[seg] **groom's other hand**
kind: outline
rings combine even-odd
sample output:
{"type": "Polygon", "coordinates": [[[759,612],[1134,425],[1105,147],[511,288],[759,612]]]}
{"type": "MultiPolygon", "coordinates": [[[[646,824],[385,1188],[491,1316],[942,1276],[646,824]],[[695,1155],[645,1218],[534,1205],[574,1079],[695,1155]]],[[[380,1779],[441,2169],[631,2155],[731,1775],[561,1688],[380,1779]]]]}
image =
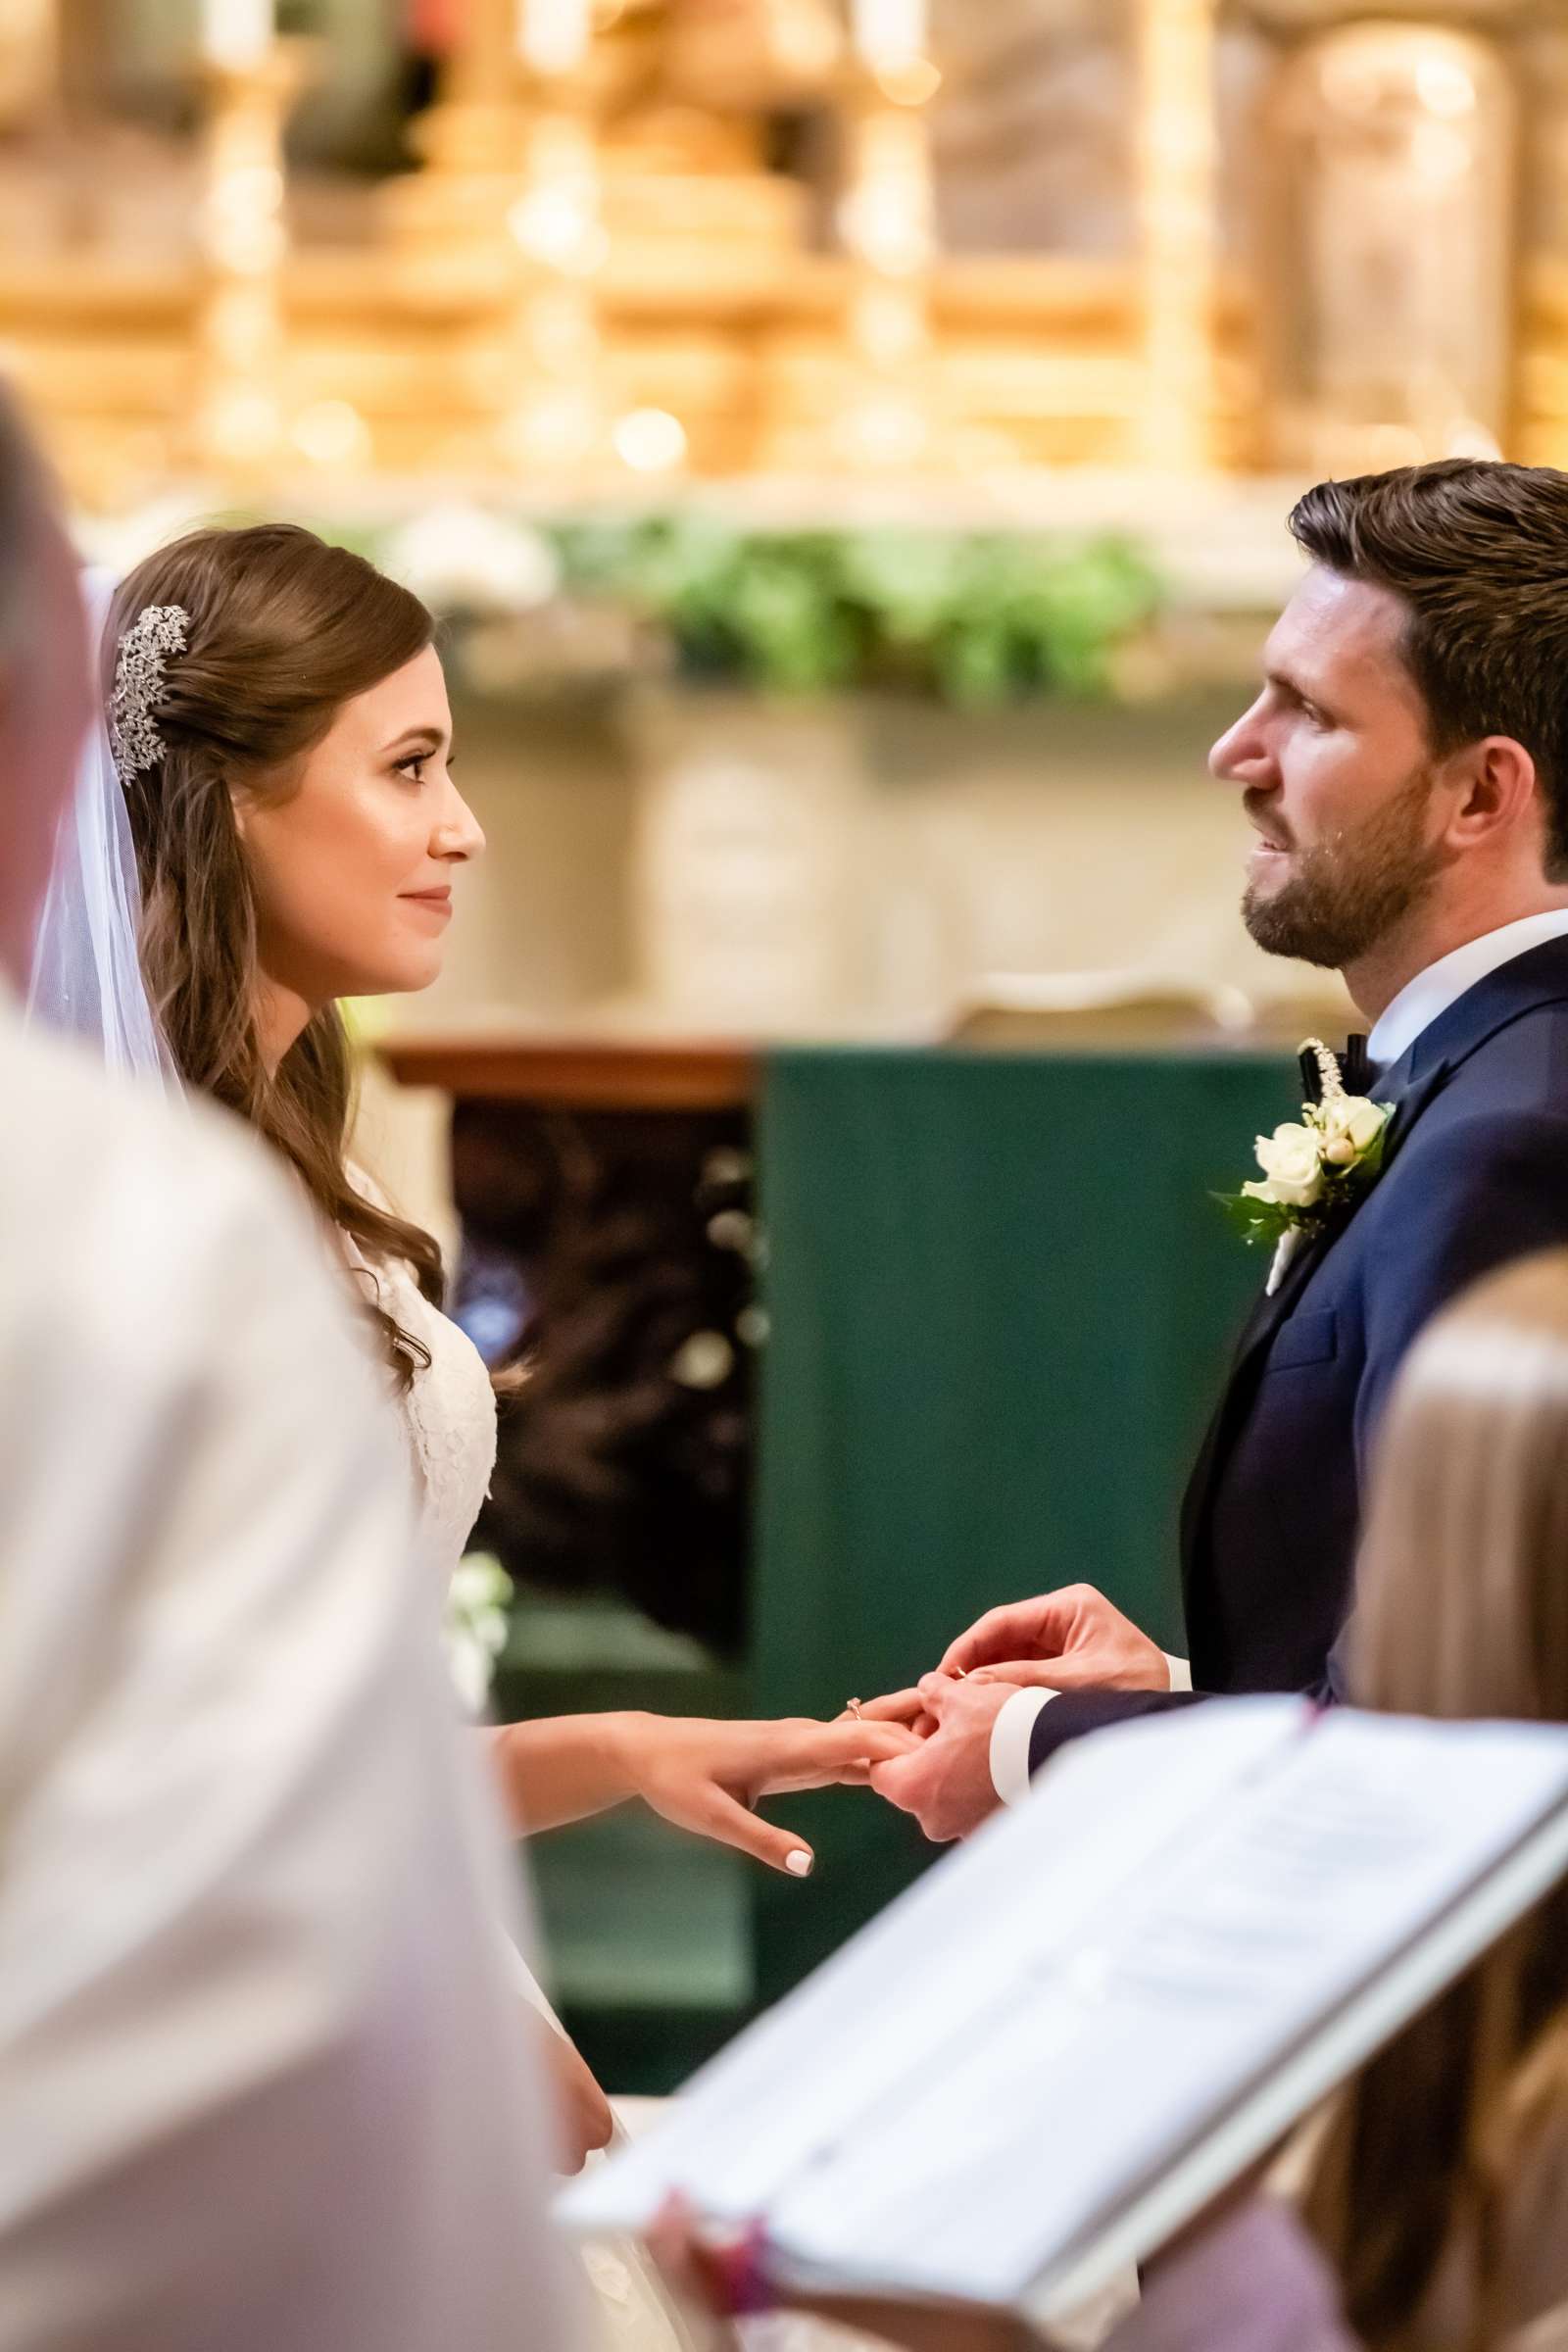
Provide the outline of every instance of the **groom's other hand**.
{"type": "Polygon", "coordinates": [[[871,1787],[893,1805],[915,1816],[927,1838],[940,1843],[965,1837],[1000,1803],[990,1767],[993,1724],[1013,1690],[1000,1680],[959,1680],[941,1674],[926,1677],[919,1687],[919,1700],[935,1726],[917,1749],[870,1769],[871,1787]]]}
{"type": "Polygon", "coordinates": [[[1093,1587],[1077,1585],[1035,1598],[992,1609],[950,1646],[941,1663],[940,1673],[1018,1686],[1045,1686],[1056,1691],[1095,1689],[1125,1690],[1168,1690],[1171,1687],[1169,1659],[1156,1643],[1093,1587]]]}

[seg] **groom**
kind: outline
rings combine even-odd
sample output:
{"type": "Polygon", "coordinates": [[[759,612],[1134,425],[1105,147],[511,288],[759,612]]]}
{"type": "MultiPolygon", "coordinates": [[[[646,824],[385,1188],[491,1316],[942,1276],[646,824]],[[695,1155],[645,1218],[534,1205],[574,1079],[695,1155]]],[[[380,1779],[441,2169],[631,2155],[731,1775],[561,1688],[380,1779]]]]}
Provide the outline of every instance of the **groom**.
{"type": "Polygon", "coordinates": [[[1317,486],[1296,506],[1290,527],[1311,565],[1269,639],[1258,699],[1213,749],[1212,772],[1237,787],[1257,838],[1249,860],[1242,915],[1265,950],[1340,970],[1372,1030],[1350,1087],[1394,1107],[1382,1174],[1355,1206],[1298,1251],[1248,1323],[1184,1497],[1180,1555],[1191,1660],[1171,1658],[1099,1592],[1083,1586],[992,1610],[954,1643],[919,1692],[877,1703],[889,1713],[922,1711],[923,1748],[873,1772],[873,1784],[938,1839],[962,1836],[1073,1736],[1203,1694],[1291,1690],[1343,1694],[1342,1652],[1370,1451],[1401,1357],[1425,1322],[1470,1281],[1508,1259],[1568,1240],[1568,474],[1508,465],[1454,461],[1317,486]]]}

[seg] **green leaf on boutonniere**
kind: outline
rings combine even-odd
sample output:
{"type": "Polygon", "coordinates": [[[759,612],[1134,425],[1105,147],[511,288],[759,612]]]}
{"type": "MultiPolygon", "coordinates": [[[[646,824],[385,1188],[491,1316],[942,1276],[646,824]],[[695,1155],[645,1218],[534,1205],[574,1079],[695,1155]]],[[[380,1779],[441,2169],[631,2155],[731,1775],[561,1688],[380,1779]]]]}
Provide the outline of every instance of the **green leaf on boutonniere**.
{"type": "Polygon", "coordinates": [[[1300,1209],[1282,1203],[1266,1202],[1246,1195],[1213,1193],[1210,1197],[1220,1205],[1232,1227],[1249,1246],[1274,1249],[1290,1230],[1311,1221],[1300,1209]]]}

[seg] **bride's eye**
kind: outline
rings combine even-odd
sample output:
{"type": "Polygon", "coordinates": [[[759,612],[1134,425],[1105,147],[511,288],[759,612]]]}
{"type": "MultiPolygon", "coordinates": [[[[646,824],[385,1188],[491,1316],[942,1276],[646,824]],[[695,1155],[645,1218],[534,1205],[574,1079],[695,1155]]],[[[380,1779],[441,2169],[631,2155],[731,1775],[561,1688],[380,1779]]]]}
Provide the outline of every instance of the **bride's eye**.
{"type": "Polygon", "coordinates": [[[409,776],[411,780],[416,784],[420,784],[424,781],[423,770],[431,757],[430,753],[418,753],[395,763],[395,772],[409,776]]]}

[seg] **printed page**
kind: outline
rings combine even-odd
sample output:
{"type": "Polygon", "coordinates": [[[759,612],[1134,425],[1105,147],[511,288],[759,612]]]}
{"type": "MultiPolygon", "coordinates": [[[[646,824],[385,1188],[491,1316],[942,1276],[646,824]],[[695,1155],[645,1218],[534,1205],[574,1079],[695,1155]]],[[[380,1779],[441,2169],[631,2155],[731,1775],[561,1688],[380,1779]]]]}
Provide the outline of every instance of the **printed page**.
{"type": "Polygon", "coordinates": [[[672,2187],[715,2219],[765,2216],[772,2244],[800,2276],[1007,2303],[1192,2143],[1197,2133],[1568,1796],[1568,1733],[1544,1727],[1437,1725],[1337,1712],[1314,1728],[1301,1702],[1282,1698],[1212,1707],[1097,1737],[1051,1768],[1029,1805],[989,1825],[694,2082],[664,2128],[562,2198],[563,2217],[585,2230],[643,2227],[672,2187]]]}
{"type": "Polygon", "coordinates": [[[564,2219],[589,2232],[641,2228],[675,2184],[712,2216],[746,2220],[776,2205],[798,2175],[857,2141],[884,2102],[907,2095],[910,2071],[965,2062],[981,2017],[1049,1953],[1068,1947],[1098,1906],[1184,1846],[1201,1823],[1227,1808],[1239,1787],[1302,1731],[1310,1716],[1298,1699],[1281,1697],[1184,1712],[1180,1768],[1172,1769],[1161,1724],[1083,1741],[1052,1765],[1027,1807],[996,1816],[974,1838],[952,1852],[687,2085],[669,2118],[627,2158],[575,2184],[561,2200],[564,2219]]]}

